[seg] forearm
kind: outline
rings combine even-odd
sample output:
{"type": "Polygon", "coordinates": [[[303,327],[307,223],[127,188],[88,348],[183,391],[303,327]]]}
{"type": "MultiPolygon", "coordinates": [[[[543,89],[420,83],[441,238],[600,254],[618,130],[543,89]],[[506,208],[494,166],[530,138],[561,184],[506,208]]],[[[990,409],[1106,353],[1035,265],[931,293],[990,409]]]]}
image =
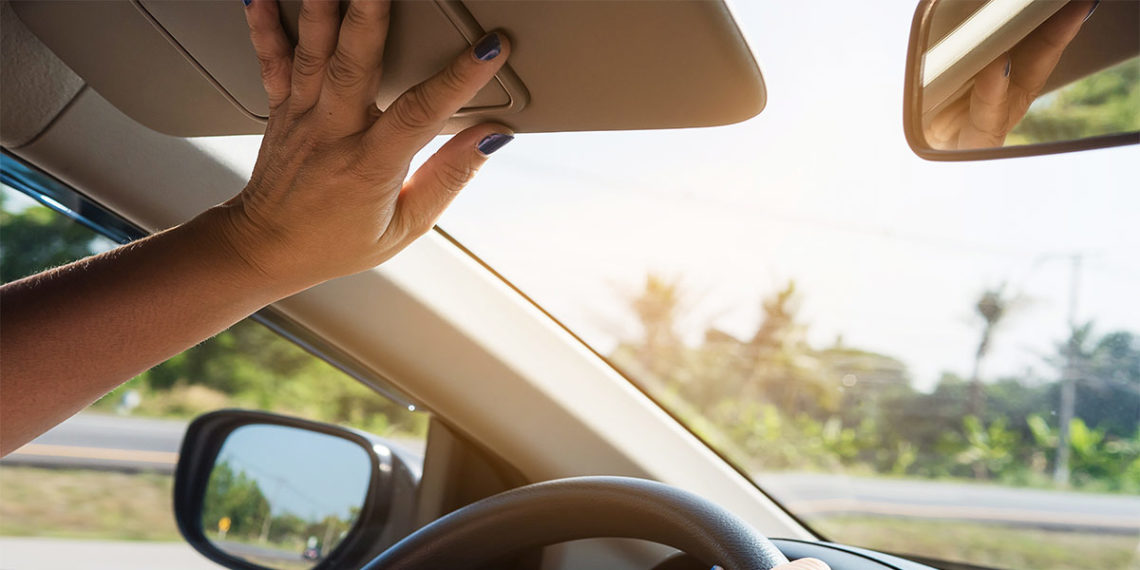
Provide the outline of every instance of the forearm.
{"type": "Polygon", "coordinates": [[[305,3],[312,30],[297,41],[319,60],[304,73],[293,73],[293,44],[282,28],[276,1],[244,2],[253,45],[260,61],[271,108],[261,151],[248,186],[236,197],[187,224],[112,252],[4,286],[0,292],[3,325],[0,329],[0,454],[10,452],[133,376],[211,336],[263,306],[322,281],[362,271],[387,260],[431,228],[443,210],[491,153],[513,138],[506,126],[478,124],[459,132],[408,178],[410,160],[499,72],[510,51],[509,40],[497,32],[489,33],[454,59],[447,68],[401,95],[381,114],[375,108],[389,3],[352,1],[342,24],[335,3],[305,3]]]}
{"type": "Polygon", "coordinates": [[[303,287],[303,283],[276,284],[249,265],[226,238],[226,217],[221,209],[214,209],[188,223],[106,253],[5,285],[0,291],[0,310],[3,316],[0,344],[0,454],[6,454],[68,417],[128,379],[215,334],[262,307],[303,287]]]}

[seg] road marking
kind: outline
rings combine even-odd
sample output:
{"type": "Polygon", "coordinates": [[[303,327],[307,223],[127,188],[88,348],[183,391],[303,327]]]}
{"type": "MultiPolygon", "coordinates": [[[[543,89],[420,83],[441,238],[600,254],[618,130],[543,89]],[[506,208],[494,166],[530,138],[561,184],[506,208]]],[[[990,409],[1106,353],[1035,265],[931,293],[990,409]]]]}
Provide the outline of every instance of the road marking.
{"type": "Polygon", "coordinates": [[[1015,522],[1037,524],[1089,526],[1133,530],[1140,529],[1140,516],[1080,513],[1061,513],[1030,509],[944,505],[916,505],[842,498],[785,502],[791,512],[801,515],[808,514],[824,515],[841,513],[882,515],[921,518],[981,520],[999,522],[1015,522]]]}
{"type": "Polygon", "coordinates": [[[173,465],[177,463],[178,453],[170,452],[89,447],[38,444],[30,443],[14,451],[12,456],[21,455],[47,457],[75,458],[101,460],[155,463],[173,465]]]}

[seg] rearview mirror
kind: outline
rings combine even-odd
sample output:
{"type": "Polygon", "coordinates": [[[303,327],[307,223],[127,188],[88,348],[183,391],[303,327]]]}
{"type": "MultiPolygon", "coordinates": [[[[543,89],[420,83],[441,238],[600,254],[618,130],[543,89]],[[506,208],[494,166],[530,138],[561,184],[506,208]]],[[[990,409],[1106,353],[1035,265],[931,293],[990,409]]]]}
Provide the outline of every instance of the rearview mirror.
{"type": "Polygon", "coordinates": [[[226,411],[204,415],[188,426],[175,478],[175,513],[181,532],[196,549],[211,559],[230,568],[286,570],[306,570],[355,566],[367,560],[410,530],[408,513],[414,499],[415,475],[393,451],[376,437],[328,425],[258,412],[226,411]]]}
{"type": "Polygon", "coordinates": [[[1056,153],[1140,143],[1140,9],[1140,0],[1095,1],[1085,0],[926,0],[919,5],[912,27],[905,88],[904,122],[908,143],[919,156],[931,160],[972,160],[1056,153]]]}

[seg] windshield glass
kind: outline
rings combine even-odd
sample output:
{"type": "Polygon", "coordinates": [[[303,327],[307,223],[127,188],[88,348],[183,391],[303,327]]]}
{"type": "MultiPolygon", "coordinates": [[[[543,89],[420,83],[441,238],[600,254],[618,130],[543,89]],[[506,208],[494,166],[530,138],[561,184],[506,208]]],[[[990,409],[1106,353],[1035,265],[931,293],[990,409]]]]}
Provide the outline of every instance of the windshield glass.
{"type": "Polygon", "coordinates": [[[1140,515],[1140,257],[1140,196],[1135,187],[1136,147],[1003,161],[937,164],[920,160],[906,147],[901,122],[905,51],[914,3],[739,3],[736,15],[760,61],[769,86],[768,108],[742,125],[703,130],[529,135],[488,165],[445,215],[440,225],[519,287],[742,468],[789,510],[831,540],[884,550],[1005,568],[1123,568],[1136,563],[1140,515]]]}
{"type": "MultiPolygon", "coordinates": [[[[526,135],[489,163],[443,217],[440,225],[527,294],[746,472],[786,508],[828,539],[882,550],[1003,568],[1121,568],[1136,564],[1140,542],[1140,290],[1140,196],[1135,187],[1136,146],[1034,158],[968,163],[926,163],[907,149],[901,122],[906,49],[914,2],[885,3],[737,3],[737,18],[761,63],[770,90],[767,110],[744,124],[714,129],[526,135]]],[[[253,142],[242,159],[229,148],[220,154],[248,168],[257,149],[253,142]]]]}

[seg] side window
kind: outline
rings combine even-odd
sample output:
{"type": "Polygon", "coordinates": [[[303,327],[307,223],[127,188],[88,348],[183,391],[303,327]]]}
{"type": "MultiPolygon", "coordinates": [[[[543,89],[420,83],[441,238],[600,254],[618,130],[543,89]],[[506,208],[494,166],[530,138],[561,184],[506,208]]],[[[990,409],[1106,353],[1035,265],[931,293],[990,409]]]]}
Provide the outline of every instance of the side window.
{"type": "MultiPolygon", "coordinates": [[[[245,319],[220,334],[134,378],[72,418],[0,461],[0,544],[6,567],[35,568],[60,561],[63,552],[77,561],[113,556],[120,568],[152,568],[156,556],[162,556],[164,568],[206,568],[215,567],[182,542],[171,510],[172,475],[185,426],[197,415],[217,409],[234,407],[263,410],[358,428],[393,440],[412,452],[422,452],[429,416],[389,399],[254,320],[245,319]]],[[[0,186],[0,277],[7,282],[114,247],[116,243],[73,219],[56,200],[41,197],[52,209],[6,184],[0,186]]],[[[297,536],[295,541],[302,545],[307,537],[297,536]]]]}

